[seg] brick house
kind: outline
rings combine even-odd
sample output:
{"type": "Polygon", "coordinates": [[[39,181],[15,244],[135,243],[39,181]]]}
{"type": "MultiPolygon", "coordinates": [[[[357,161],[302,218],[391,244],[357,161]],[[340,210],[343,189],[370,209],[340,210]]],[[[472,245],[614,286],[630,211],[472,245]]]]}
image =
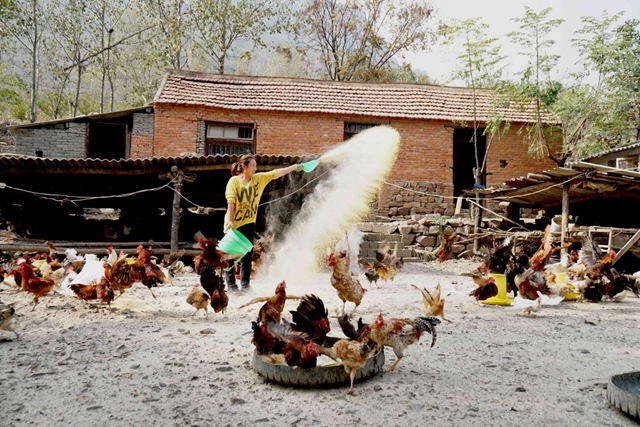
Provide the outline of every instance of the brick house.
{"type": "MultiPolygon", "coordinates": [[[[181,156],[187,153],[198,155],[237,155],[250,152],[266,155],[318,156],[361,130],[384,123],[398,130],[402,139],[398,160],[387,181],[397,186],[382,186],[379,196],[378,211],[382,215],[401,216],[416,213],[441,213],[450,215],[453,210],[452,196],[457,196],[473,185],[474,150],[472,145],[473,95],[470,89],[417,84],[338,82],[287,78],[236,76],[168,70],[152,105],[129,110],[8,127],[17,138],[16,153],[56,158],[96,158],[107,159],[181,156]],[[412,193],[409,189],[448,197],[427,196],[412,193]]],[[[504,108],[497,112],[512,125],[507,134],[492,141],[487,160],[486,186],[496,185],[511,178],[553,167],[551,161],[535,161],[528,156],[521,127],[535,120],[530,112],[504,108]]],[[[476,100],[477,118],[483,124],[492,113],[490,93],[479,89],[476,100]]],[[[480,135],[480,151],[484,150],[486,138],[480,135]]]]}
{"type": "MultiPolygon", "coordinates": [[[[169,70],[154,100],[154,131],[152,137],[140,135],[131,138],[131,157],[178,155],[185,152],[194,152],[201,155],[254,153],[296,155],[319,155],[363,129],[381,124],[389,125],[398,130],[402,138],[398,160],[388,181],[401,187],[448,196],[457,196],[473,185],[474,150],[472,145],[473,97],[471,89],[419,84],[395,84],[339,82],[284,78],[234,76],[169,70]]],[[[535,119],[530,112],[505,108],[498,112],[511,126],[507,134],[492,142],[487,160],[486,185],[495,185],[513,177],[551,167],[551,161],[536,161],[529,157],[520,129],[535,119]]],[[[392,216],[416,213],[453,213],[452,199],[423,196],[391,186],[385,186],[380,190],[378,212],[392,216]]],[[[482,124],[489,119],[492,110],[490,93],[480,90],[477,95],[477,117],[482,124]]],[[[480,150],[484,150],[486,139],[480,136],[480,150]]]]}

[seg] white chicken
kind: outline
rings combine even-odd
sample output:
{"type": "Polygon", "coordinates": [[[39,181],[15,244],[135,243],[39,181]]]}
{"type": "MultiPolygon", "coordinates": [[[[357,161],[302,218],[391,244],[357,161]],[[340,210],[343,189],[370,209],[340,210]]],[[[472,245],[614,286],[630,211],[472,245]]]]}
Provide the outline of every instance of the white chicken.
{"type": "Polygon", "coordinates": [[[89,259],[91,258],[88,254],[86,261],[82,270],[69,284],[80,284],[87,285],[92,283],[97,284],[105,274],[105,270],[103,264],[103,262],[96,259],[89,259]]]}
{"type": "Polygon", "coordinates": [[[531,314],[539,311],[541,307],[541,299],[540,297],[535,300],[522,299],[519,295],[512,301],[512,305],[508,310],[515,311],[522,311],[525,316],[529,317],[531,314]]]}

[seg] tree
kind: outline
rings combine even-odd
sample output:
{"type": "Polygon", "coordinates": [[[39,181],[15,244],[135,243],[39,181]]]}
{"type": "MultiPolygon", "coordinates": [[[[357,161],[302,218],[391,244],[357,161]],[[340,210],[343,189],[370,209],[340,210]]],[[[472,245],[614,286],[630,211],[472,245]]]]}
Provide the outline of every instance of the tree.
{"type": "Polygon", "coordinates": [[[392,60],[405,51],[427,50],[433,37],[428,24],[434,10],[423,1],[408,0],[309,0],[308,4],[297,15],[297,33],[302,36],[304,43],[319,54],[327,76],[332,80],[348,81],[352,80],[371,81],[380,80],[386,77],[392,67],[392,60]]]}
{"type": "Polygon", "coordinates": [[[628,21],[621,25],[617,24],[623,13],[609,16],[605,12],[601,19],[590,17],[582,17],[583,27],[575,33],[580,36],[572,40],[580,55],[584,71],[575,74],[577,82],[561,92],[556,103],[551,107],[556,119],[563,123],[563,155],[568,156],[579,157],[596,153],[603,150],[637,140],[640,136],[640,38],[637,21],[628,21]],[[595,84],[582,84],[582,78],[590,75],[595,76],[595,84]]]}
{"type": "Polygon", "coordinates": [[[552,8],[547,8],[537,13],[529,7],[525,7],[525,16],[521,18],[513,18],[514,22],[520,23],[520,31],[512,32],[508,34],[512,41],[522,49],[519,53],[527,58],[527,65],[524,70],[519,73],[521,77],[517,84],[505,87],[511,98],[523,108],[532,110],[535,117],[535,124],[526,127],[529,152],[534,158],[549,158],[561,167],[567,159],[565,155],[553,151],[552,145],[560,143],[561,133],[560,127],[552,124],[548,112],[548,107],[554,103],[561,88],[559,83],[551,79],[551,72],[557,66],[558,55],[551,54],[547,51],[556,43],[549,35],[564,21],[560,19],[549,19],[552,8]]]}
{"type": "Polygon", "coordinates": [[[291,12],[286,2],[275,0],[195,0],[193,6],[199,16],[194,21],[196,35],[194,40],[204,53],[212,59],[217,73],[225,74],[225,64],[228,56],[236,43],[243,40],[249,42],[256,46],[266,47],[263,37],[266,33],[277,34],[288,28],[287,16],[291,12]]]}
{"type": "Polygon", "coordinates": [[[31,101],[29,120],[34,123],[37,119],[37,105],[40,80],[40,59],[43,40],[45,36],[46,27],[50,17],[50,5],[49,0],[2,0],[0,11],[0,26],[4,34],[9,36],[15,43],[26,51],[29,57],[28,67],[31,81],[30,89],[31,101]]]}
{"type": "MultiPolygon", "coordinates": [[[[478,144],[479,122],[477,109],[479,88],[492,89],[496,87],[502,73],[501,63],[504,58],[500,53],[501,48],[497,38],[488,38],[485,32],[490,27],[478,18],[462,21],[457,21],[450,25],[443,26],[441,33],[445,38],[443,43],[451,45],[457,41],[461,41],[461,53],[457,56],[459,67],[453,73],[452,79],[462,79],[472,91],[473,109],[473,129],[472,142],[474,146],[475,160],[474,176],[476,189],[484,184],[484,178],[486,170],[486,162],[493,137],[499,135],[501,130],[505,132],[508,126],[502,126],[502,118],[494,111],[490,120],[485,123],[485,134],[490,136],[483,158],[480,157],[478,144]]],[[[476,207],[474,235],[481,223],[481,210],[476,207]]],[[[477,237],[474,241],[474,251],[479,251],[477,237]]],[[[478,192],[476,192],[476,204],[480,206],[480,200],[478,192]]]]}

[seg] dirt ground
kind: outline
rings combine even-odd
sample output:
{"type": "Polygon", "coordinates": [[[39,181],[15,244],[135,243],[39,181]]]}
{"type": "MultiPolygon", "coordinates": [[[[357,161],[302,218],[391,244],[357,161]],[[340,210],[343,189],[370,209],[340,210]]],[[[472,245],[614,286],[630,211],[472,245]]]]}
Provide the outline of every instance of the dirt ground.
{"type": "MultiPolygon", "coordinates": [[[[446,315],[454,322],[440,324],[437,345],[429,349],[430,337],[408,348],[397,370],[356,384],[356,395],[347,395],[348,386],[331,389],[298,389],[267,383],[251,369],[250,321],[254,318],[260,305],[240,309],[236,308],[253,297],[272,294],[276,282],[256,280],[250,293],[232,295],[227,314],[190,317],[194,309],[185,303],[185,297],[198,276],[177,277],[172,285],[159,288],[155,302],[146,288],[137,286],[109,307],[55,294],[44,297],[34,311],[30,311],[30,296],[0,286],[0,301],[17,304],[16,329],[21,338],[0,343],[0,426],[122,426],[141,425],[164,426],[339,426],[413,426],[436,425],[475,426],[632,426],[638,424],[606,403],[606,383],[611,375],[640,369],[640,299],[630,297],[619,303],[564,303],[556,307],[546,307],[529,319],[501,307],[477,306],[468,295],[473,286],[471,278],[459,276],[470,264],[453,260],[444,264],[407,264],[393,282],[371,285],[357,313],[372,322],[379,311],[396,318],[421,315],[421,296],[410,284],[432,288],[439,282],[446,298],[446,315]]],[[[330,284],[328,271],[288,285],[289,294],[315,293],[323,299],[333,315],[343,306],[330,284]]],[[[396,359],[392,351],[386,349],[386,368],[396,359]]],[[[334,321],[332,335],[342,336],[334,321]]],[[[296,308],[293,300],[286,309],[296,308]]]]}

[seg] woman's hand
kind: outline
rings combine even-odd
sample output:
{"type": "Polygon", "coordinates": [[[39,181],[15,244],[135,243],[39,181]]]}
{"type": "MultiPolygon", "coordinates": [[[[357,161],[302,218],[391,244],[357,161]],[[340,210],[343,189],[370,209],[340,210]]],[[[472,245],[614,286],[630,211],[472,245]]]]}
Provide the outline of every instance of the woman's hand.
{"type": "Polygon", "coordinates": [[[295,166],[295,169],[293,169],[297,172],[299,172],[303,171],[302,165],[301,164],[297,164],[293,166],[295,166]]]}
{"type": "Polygon", "coordinates": [[[224,226],[224,230],[222,230],[226,233],[228,230],[233,228],[233,224],[230,220],[225,218],[224,226]]]}

